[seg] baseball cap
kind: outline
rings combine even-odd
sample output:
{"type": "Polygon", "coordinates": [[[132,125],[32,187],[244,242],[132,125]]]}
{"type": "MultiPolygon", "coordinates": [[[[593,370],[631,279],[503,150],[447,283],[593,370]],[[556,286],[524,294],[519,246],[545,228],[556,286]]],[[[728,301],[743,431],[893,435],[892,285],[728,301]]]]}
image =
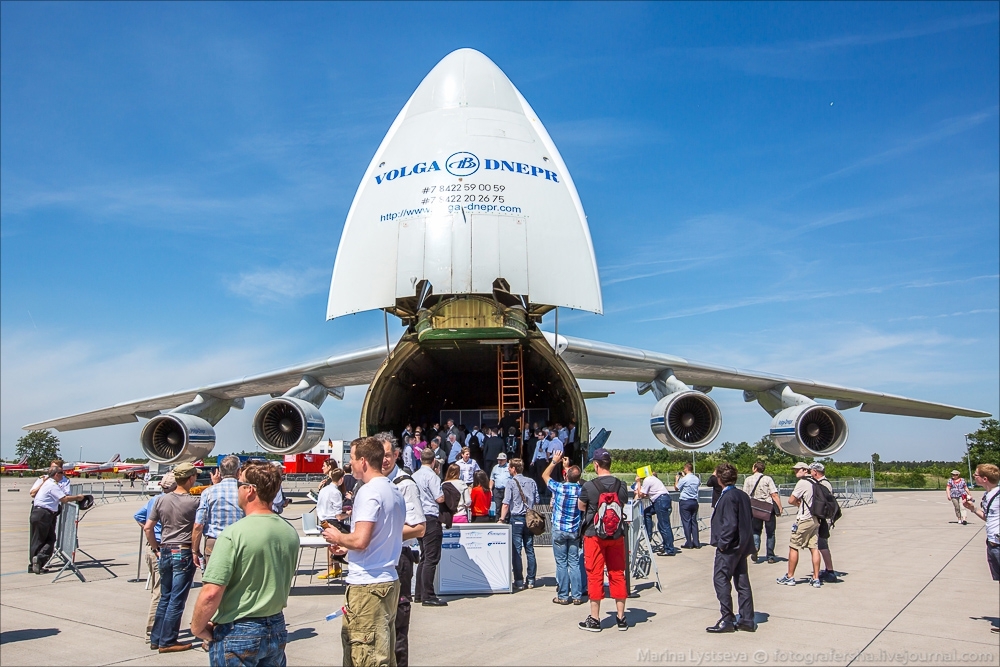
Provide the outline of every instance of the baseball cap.
{"type": "Polygon", "coordinates": [[[592,460],[599,462],[603,465],[606,466],[610,465],[612,459],[610,453],[604,448],[598,448],[593,452],[592,460]]]}
{"type": "Polygon", "coordinates": [[[184,480],[189,478],[196,473],[196,469],[190,462],[185,462],[177,465],[172,471],[176,480],[184,480]]]}
{"type": "Polygon", "coordinates": [[[506,454],[501,452],[497,457],[497,460],[507,460],[507,456],[506,454]]]}
{"type": "Polygon", "coordinates": [[[813,462],[809,467],[810,470],[820,471],[821,472],[825,471],[825,467],[824,464],[817,462],[813,462]]]}
{"type": "Polygon", "coordinates": [[[172,490],[176,487],[176,483],[175,476],[173,472],[167,472],[162,478],[159,483],[160,489],[168,490],[172,490]]]}
{"type": "Polygon", "coordinates": [[[793,465],[792,469],[794,470],[803,469],[809,469],[809,465],[803,462],[798,462],[793,465]]]}

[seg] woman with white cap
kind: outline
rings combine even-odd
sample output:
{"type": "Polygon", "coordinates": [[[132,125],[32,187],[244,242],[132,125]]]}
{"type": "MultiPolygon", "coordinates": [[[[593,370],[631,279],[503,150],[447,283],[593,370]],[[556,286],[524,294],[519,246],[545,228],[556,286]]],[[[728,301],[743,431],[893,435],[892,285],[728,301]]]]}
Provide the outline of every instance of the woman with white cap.
{"type": "Polygon", "coordinates": [[[962,525],[967,525],[967,511],[963,505],[968,496],[967,485],[959,470],[951,470],[951,477],[947,483],[946,492],[947,496],[953,504],[956,515],[962,525]]]}

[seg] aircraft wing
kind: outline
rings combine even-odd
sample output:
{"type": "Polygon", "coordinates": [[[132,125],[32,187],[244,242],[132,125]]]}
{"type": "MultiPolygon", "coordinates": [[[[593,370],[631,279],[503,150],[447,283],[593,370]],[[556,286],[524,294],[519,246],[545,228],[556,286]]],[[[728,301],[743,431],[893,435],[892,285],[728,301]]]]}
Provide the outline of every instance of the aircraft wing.
{"type": "Polygon", "coordinates": [[[150,417],[162,410],[170,410],[193,400],[198,394],[223,399],[243,398],[267,394],[281,394],[298,384],[304,375],[309,375],[327,388],[369,384],[386,356],[386,346],[379,346],[331,357],[317,361],[210,385],[117,404],[110,407],[27,425],[23,430],[55,429],[59,431],[66,431],[133,422],[137,422],[139,416],[150,417]]]}
{"type": "MultiPolygon", "coordinates": [[[[867,412],[942,419],[950,419],[957,416],[986,418],[992,416],[987,412],[810,380],[702,363],[667,354],[560,335],[558,347],[560,355],[577,378],[620,381],[650,382],[665,369],[672,369],[678,379],[687,384],[699,387],[721,387],[759,393],[786,384],[795,392],[814,399],[818,398],[837,401],[838,410],[861,406],[861,411],[867,412]]],[[[555,336],[545,332],[550,344],[555,344],[555,336]]]]}

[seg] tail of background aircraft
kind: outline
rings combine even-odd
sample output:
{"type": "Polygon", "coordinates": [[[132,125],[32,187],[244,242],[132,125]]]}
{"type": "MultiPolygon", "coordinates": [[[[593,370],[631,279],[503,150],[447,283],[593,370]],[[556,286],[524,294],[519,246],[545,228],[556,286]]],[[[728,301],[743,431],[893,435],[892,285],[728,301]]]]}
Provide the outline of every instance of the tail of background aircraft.
{"type": "Polygon", "coordinates": [[[16,465],[20,466],[21,465],[26,465],[28,461],[28,457],[26,454],[22,459],[15,464],[16,465]]]}

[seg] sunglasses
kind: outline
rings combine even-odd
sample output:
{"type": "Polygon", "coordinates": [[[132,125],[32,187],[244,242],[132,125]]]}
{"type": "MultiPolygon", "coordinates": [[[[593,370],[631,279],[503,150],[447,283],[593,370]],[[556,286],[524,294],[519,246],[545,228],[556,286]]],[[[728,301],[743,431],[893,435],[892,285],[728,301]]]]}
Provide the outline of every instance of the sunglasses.
{"type": "Polygon", "coordinates": [[[256,484],[244,482],[242,481],[237,481],[237,484],[238,488],[243,487],[251,487],[256,488],[256,484]]]}

